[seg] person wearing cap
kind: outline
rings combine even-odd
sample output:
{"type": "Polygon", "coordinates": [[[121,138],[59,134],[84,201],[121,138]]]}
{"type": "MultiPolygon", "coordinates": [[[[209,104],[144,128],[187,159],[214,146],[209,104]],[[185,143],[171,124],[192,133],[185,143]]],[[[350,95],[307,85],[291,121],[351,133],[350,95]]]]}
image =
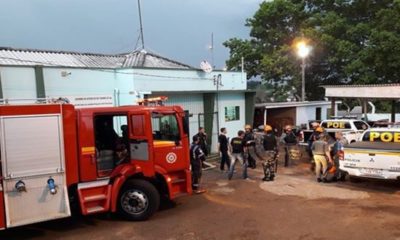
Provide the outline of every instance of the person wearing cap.
{"type": "Polygon", "coordinates": [[[319,182],[327,182],[327,176],[328,162],[333,165],[333,161],[330,154],[330,151],[328,143],[324,140],[324,134],[320,133],[317,138],[318,139],[312,143],[311,149],[313,153],[313,157],[315,162],[315,171],[318,183],[319,182]]]}
{"type": "Polygon", "coordinates": [[[285,146],[285,161],[284,166],[287,167],[289,166],[290,160],[290,152],[292,148],[296,146],[298,142],[297,137],[293,131],[291,126],[289,125],[288,124],[285,128],[285,132],[282,134],[281,139],[281,144],[282,142],[285,146]]]}
{"type": "Polygon", "coordinates": [[[264,176],[263,181],[273,181],[275,176],[276,158],[278,153],[278,149],[277,140],[274,134],[273,135],[273,130],[271,126],[269,125],[265,125],[264,130],[265,133],[263,141],[264,153],[263,164],[262,162],[264,172],[264,176]]]}
{"type": "Polygon", "coordinates": [[[254,169],[255,167],[256,169],[256,162],[254,158],[250,155],[249,150],[250,147],[254,147],[255,146],[254,137],[252,130],[252,126],[248,124],[246,124],[245,127],[245,131],[244,140],[246,148],[244,156],[247,162],[249,167],[254,169]]]}

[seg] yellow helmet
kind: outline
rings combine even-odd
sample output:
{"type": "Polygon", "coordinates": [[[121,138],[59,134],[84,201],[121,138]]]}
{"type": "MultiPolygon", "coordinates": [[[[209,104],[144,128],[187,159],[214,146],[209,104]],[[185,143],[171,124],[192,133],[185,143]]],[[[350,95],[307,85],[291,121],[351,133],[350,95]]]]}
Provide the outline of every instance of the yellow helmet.
{"type": "Polygon", "coordinates": [[[323,131],[325,130],[321,127],[317,127],[315,131],[321,133],[325,132],[323,131]]]}
{"type": "Polygon", "coordinates": [[[266,125],[265,124],[264,129],[265,132],[272,131],[272,127],[270,125],[266,125]]]}
{"type": "Polygon", "coordinates": [[[245,129],[252,129],[252,126],[248,124],[246,124],[245,127],[245,129]]]}

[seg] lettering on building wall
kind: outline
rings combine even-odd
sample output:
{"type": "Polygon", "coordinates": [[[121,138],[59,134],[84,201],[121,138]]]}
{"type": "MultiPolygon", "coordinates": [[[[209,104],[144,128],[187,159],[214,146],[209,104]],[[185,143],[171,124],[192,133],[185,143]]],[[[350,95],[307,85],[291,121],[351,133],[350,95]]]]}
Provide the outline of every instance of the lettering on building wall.
{"type": "Polygon", "coordinates": [[[97,95],[93,96],[68,96],[65,98],[69,99],[70,103],[74,105],[76,108],[95,107],[107,107],[114,106],[114,99],[112,95],[97,95]]]}

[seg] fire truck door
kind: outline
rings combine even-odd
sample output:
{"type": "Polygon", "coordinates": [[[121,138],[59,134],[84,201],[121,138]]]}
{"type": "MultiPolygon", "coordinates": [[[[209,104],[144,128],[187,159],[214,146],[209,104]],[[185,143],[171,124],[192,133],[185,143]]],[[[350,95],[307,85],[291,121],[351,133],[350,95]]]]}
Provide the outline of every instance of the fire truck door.
{"type": "Polygon", "coordinates": [[[130,160],[136,160],[136,164],[142,167],[144,174],[150,176],[154,175],[154,170],[153,159],[151,150],[153,146],[152,138],[151,125],[150,121],[151,121],[149,112],[135,112],[130,114],[130,129],[129,138],[130,160]]]}
{"type": "Polygon", "coordinates": [[[187,157],[184,149],[181,137],[180,128],[176,114],[173,112],[153,112],[151,121],[152,125],[152,129],[154,145],[154,158],[155,164],[163,168],[164,169],[168,169],[169,172],[178,171],[182,170],[187,168],[186,161],[183,160],[187,157]]]}
{"type": "Polygon", "coordinates": [[[0,117],[1,160],[3,181],[6,222],[7,227],[13,227],[43,221],[70,216],[70,210],[67,191],[65,173],[64,150],[62,116],[58,114],[44,114],[46,115],[12,116],[4,116],[0,117]]]}

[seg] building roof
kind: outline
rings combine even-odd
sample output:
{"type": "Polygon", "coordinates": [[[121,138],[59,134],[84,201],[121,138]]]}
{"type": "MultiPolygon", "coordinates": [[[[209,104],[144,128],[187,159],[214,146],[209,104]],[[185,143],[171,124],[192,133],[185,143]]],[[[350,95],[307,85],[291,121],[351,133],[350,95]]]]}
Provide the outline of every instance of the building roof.
{"type": "Polygon", "coordinates": [[[384,84],[362,85],[331,85],[321,86],[325,88],[325,96],[331,98],[354,98],[377,99],[400,99],[400,83],[395,83],[391,84],[384,84]]]}
{"type": "Polygon", "coordinates": [[[123,65],[124,68],[140,67],[153,68],[170,68],[189,69],[194,68],[190,66],[158,55],[142,50],[141,51],[137,51],[123,55],[125,58],[123,65]]]}
{"type": "MultiPolygon", "coordinates": [[[[332,103],[329,101],[306,101],[302,102],[277,102],[261,103],[255,104],[255,107],[258,108],[264,108],[268,109],[277,108],[296,107],[315,106],[329,105],[332,103]]],[[[341,101],[337,101],[336,104],[339,104],[340,102],[341,101]]]]}
{"type": "Polygon", "coordinates": [[[55,51],[47,50],[25,49],[20,49],[0,47],[0,65],[15,66],[46,66],[63,67],[86,68],[109,68],[113,69],[120,68],[133,68],[137,67],[148,68],[160,68],[183,69],[191,69],[192,67],[188,65],[142,50],[124,54],[117,54],[113,55],[109,54],[87,53],[74,52],[70,51],[55,51]]]}
{"type": "Polygon", "coordinates": [[[329,88],[356,88],[373,87],[387,87],[396,86],[400,86],[400,83],[393,83],[389,84],[375,84],[355,85],[323,85],[320,87],[329,88]]]}

